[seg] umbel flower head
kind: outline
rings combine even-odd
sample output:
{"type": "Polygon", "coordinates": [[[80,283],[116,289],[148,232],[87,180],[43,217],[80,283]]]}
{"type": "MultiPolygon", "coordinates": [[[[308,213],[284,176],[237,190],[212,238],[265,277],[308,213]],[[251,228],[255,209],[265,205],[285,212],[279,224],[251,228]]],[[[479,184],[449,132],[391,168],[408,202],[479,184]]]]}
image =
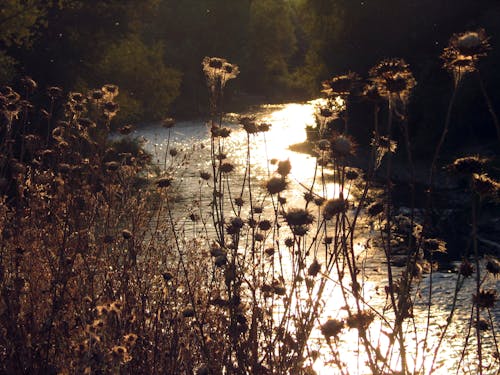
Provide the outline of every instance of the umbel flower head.
{"type": "Polygon", "coordinates": [[[484,29],[481,28],[475,31],[468,31],[461,33],[453,34],[448,45],[440,56],[443,61],[443,67],[452,73],[457,84],[465,74],[473,72],[477,69],[477,63],[480,57],[486,56],[488,51],[491,47],[489,43],[489,39],[484,29]]]}
{"type": "Polygon", "coordinates": [[[202,62],[203,71],[204,71],[209,87],[213,90],[218,87],[223,88],[228,80],[232,79],[237,77],[239,73],[239,69],[237,65],[229,63],[226,59],[221,58],[217,57],[205,57],[202,62]]]}

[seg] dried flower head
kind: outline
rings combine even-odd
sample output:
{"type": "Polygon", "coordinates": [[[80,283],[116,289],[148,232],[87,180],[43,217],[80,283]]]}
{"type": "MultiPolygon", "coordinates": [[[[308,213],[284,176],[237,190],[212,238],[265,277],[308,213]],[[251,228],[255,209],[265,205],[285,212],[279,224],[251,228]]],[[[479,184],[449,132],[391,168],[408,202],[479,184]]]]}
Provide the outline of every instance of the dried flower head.
{"type": "Polygon", "coordinates": [[[259,132],[259,129],[254,117],[245,117],[247,116],[240,118],[240,123],[248,134],[254,134],[259,132]]]}
{"type": "Polygon", "coordinates": [[[220,164],[220,171],[223,173],[229,173],[233,171],[234,169],[234,165],[228,162],[227,162],[220,164]]]}
{"type": "Polygon", "coordinates": [[[286,212],[284,216],[286,221],[290,227],[298,226],[311,225],[314,221],[314,216],[312,215],[306,210],[298,208],[293,208],[286,212]]]}
{"type": "Polygon", "coordinates": [[[359,330],[366,330],[368,327],[373,321],[375,317],[374,313],[373,312],[369,310],[365,310],[351,315],[347,318],[347,324],[349,328],[355,328],[359,330]]]}
{"type": "Polygon", "coordinates": [[[269,231],[267,230],[271,229],[272,225],[270,221],[266,219],[265,219],[261,221],[260,221],[258,225],[259,229],[263,231],[269,231]]]}
{"type": "Polygon", "coordinates": [[[487,51],[491,48],[489,42],[488,37],[484,29],[481,28],[475,31],[468,31],[461,33],[454,34],[450,39],[448,46],[446,47],[441,55],[444,67],[453,74],[456,86],[465,74],[476,71],[479,58],[487,55],[487,51]]]}
{"type": "Polygon", "coordinates": [[[315,258],[311,264],[308,269],[308,275],[314,277],[319,273],[321,269],[321,265],[316,258],[315,258]]]}
{"type": "Polygon", "coordinates": [[[354,140],[350,136],[346,135],[334,135],[330,143],[330,150],[333,157],[346,157],[352,155],[354,155],[356,147],[354,140]]]}
{"type": "Polygon", "coordinates": [[[488,309],[494,307],[497,298],[497,294],[496,290],[481,290],[477,295],[473,295],[473,302],[480,308],[486,308],[488,309]]]}
{"type": "Polygon", "coordinates": [[[277,194],[283,191],[287,188],[288,183],[287,182],[284,178],[278,177],[273,177],[267,181],[265,186],[266,186],[267,191],[271,194],[277,194]]]}
{"type": "Polygon", "coordinates": [[[482,198],[489,198],[497,202],[500,198],[500,182],[496,181],[489,177],[485,174],[480,174],[474,173],[472,176],[472,180],[473,190],[482,198]]]}
{"type": "Polygon", "coordinates": [[[291,164],[289,159],[281,161],[278,162],[278,164],[277,173],[281,175],[283,178],[287,176],[290,173],[291,169],[291,164]]]}
{"type": "Polygon", "coordinates": [[[59,87],[53,86],[47,88],[47,93],[49,97],[53,100],[55,100],[61,98],[63,94],[63,90],[59,87]]]}
{"type": "Polygon", "coordinates": [[[466,278],[471,277],[474,272],[474,268],[472,264],[466,259],[464,259],[461,263],[458,270],[459,274],[465,277],[466,278]]]}
{"type": "Polygon", "coordinates": [[[338,215],[347,212],[348,206],[348,202],[346,199],[339,197],[339,198],[328,200],[325,204],[323,208],[323,217],[327,220],[329,220],[338,215]]]}
{"type": "Polygon", "coordinates": [[[223,88],[228,80],[233,79],[237,77],[239,73],[239,69],[237,65],[229,63],[226,59],[215,57],[205,57],[202,62],[202,67],[206,77],[208,85],[212,91],[223,88]]]}
{"type": "Polygon", "coordinates": [[[162,127],[169,129],[173,127],[175,124],[176,123],[175,119],[174,119],[170,117],[167,117],[163,119],[161,123],[162,123],[162,127]]]}
{"type": "Polygon", "coordinates": [[[360,77],[356,73],[350,72],[346,74],[334,77],[332,79],[322,82],[323,90],[322,90],[328,97],[337,96],[346,97],[352,93],[359,85],[360,81],[360,77]]]}
{"type": "Polygon", "coordinates": [[[112,101],[119,93],[119,89],[117,85],[111,84],[105,84],[101,89],[103,93],[104,99],[108,101],[112,101]]]}
{"type": "Polygon", "coordinates": [[[331,337],[337,337],[345,326],[344,322],[342,320],[332,319],[328,319],[321,327],[321,333],[328,339],[331,337]]]}
{"type": "Polygon", "coordinates": [[[487,271],[491,273],[491,274],[495,276],[499,276],[500,274],[500,263],[498,260],[493,258],[489,258],[487,262],[486,267],[487,271]]]}
{"type": "Polygon", "coordinates": [[[402,59],[394,58],[392,59],[387,59],[382,61],[370,70],[370,79],[377,89],[379,95],[389,101],[395,101],[405,103],[408,101],[410,93],[417,83],[411,72],[407,63],[402,59]]]}
{"type": "Polygon", "coordinates": [[[491,47],[489,43],[489,38],[483,28],[481,28],[475,31],[468,31],[461,33],[454,34],[450,39],[449,43],[449,47],[453,48],[462,55],[471,57],[476,58],[487,55],[487,52],[491,47]]]}
{"type": "Polygon", "coordinates": [[[481,173],[485,166],[489,160],[485,158],[482,158],[478,156],[465,156],[467,157],[458,158],[451,164],[446,167],[447,170],[461,174],[470,175],[476,173],[481,173]]]}

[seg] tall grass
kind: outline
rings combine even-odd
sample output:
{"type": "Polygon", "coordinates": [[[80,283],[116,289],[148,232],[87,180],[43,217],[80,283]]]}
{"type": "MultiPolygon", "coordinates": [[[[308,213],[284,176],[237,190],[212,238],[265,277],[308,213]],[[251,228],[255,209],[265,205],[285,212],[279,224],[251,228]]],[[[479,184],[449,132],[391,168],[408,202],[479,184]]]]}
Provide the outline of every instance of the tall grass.
{"type": "MultiPolygon", "coordinates": [[[[200,171],[200,197],[194,197],[186,213],[191,222],[179,221],[177,196],[182,189],[183,157],[168,139],[160,170],[152,166],[150,156],[128,136],[131,126],[119,128],[125,139],[119,142],[110,141],[110,123],[119,108],[114,101],[119,89],[111,84],[85,94],[73,92],[66,95],[58,87],[49,87],[43,108],[36,108],[32,96],[42,94],[33,80],[24,78],[22,96],[8,86],[1,91],[2,132],[0,169],[1,209],[0,286],[0,372],[8,374],[89,373],[214,374],[314,374],[313,366],[327,351],[330,369],[339,373],[407,374],[438,373],[440,350],[455,316],[457,302],[468,277],[475,276],[475,292],[467,298],[471,313],[460,362],[472,351],[477,354],[474,370],[482,374],[499,365],[498,326],[491,313],[497,293],[487,287],[489,280],[500,273],[500,263],[492,257],[483,261],[477,245],[477,225],[480,205],[488,198],[498,199],[499,183],[482,173],[487,161],[479,157],[460,158],[448,167],[450,172],[465,173],[470,182],[471,210],[471,254],[464,253],[445,322],[436,322],[432,311],[434,254],[445,251],[444,241],[432,237],[428,217],[440,151],[450,124],[447,120],[429,171],[429,203],[422,214],[413,203],[408,216],[401,215],[393,203],[392,156],[398,146],[392,135],[396,124],[402,125],[409,166],[414,166],[406,110],[415,81],[408,65],[401,59],[384,60],[370,71],[369,87],[362,91],[360,78],[352,73],[324,82],[326,105],[318,115],[317,162],[313,184],[304,188],[304,202],[290,204],[285,197],[293,167],[287,159],[269,165],[264,185],[252,173],[252,143],[265,141],[269,125],[250,117],[238,120],[247,137],[244,164],[233,163],[226,144],[232,130],[222,124],[225,83],[238,76],[238,67],[220,58],[207,58],[202,62],[210,93],[210,171],[200,171]],[[356,150],[356,143],[349,133],[347,112],[350,98],[361,91],[375,101],[375,122],[370,165],[363,177],[347,163],[356,150]],[[385,258],[384,280],[377,295],[370,286],[370,260],[366,258],[375,254],[385,258]],[[359,232],[365,232],[365,225],[372,227],[371,236],[380,253],[368,248],[362,253],[356,247],[359,232]],[[491,329],[495,358],[484,359],[485,329],[491,329]],[[376,189],[373,181],[376,170],[386,167],[384,189],[376,189]],[[332,295],[339,299],[336,312],[325,309],[332,295]],[[378,116],[382,109],[388,114],[385,130],[379,125],[378,116]],[[333,132],[330,123],[339,118],[344,124],[333,132]],[[210,197],[210,206],[201,205],[203,193],[210,197]],[[425,312],[423,329],[416,311],[425,312]],[[337,185],[335,193],[325,187],[328,182],[337,185]],[[396,257],[403,255],[403,263],[396,267],[396,257]],[[332,180],[327,181],[326,172],[331,170],[332,180]],[[346,350],[346,336],[353,342],[346,350]]],[[[447,50],[447,65],[455,75],[455,91],[463,73],[474,72],[484,44],[482,31],[454,35],[447,50]]],[[[167,118],[163,124],[170,131],[175,121],[167,118]]]]}

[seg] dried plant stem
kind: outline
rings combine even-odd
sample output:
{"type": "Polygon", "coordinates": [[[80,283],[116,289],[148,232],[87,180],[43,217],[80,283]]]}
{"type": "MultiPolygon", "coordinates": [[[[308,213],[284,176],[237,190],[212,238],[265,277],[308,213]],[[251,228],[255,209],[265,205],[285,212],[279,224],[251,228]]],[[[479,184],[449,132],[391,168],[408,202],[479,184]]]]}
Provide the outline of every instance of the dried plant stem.
{"type": "MultiPolygon", "coordinates": [[[[474,255],[476,270],[476,295],[478,299],[480,295],[481,280],[480,265],[478,249],[477,234],[477,218],[478,202],[478,198],[474,192],[472,198],[472,208],[471,212],[472,224],[472,238],[474,255]]],[[[480,308],[477,300],[475,303],[475,309],[476,313],[475,320],[475,328],[477,344],[478,368],[478,374],[481,375],[483,374],[483,361],[482,352],[481,333],[479,324],[480,318],[480,308]]]]}
{"type": "Polygon", "coordinates": [[[491,116],[496,129],[498,139],[500,142],[500,125],[497,114],[496,113],[494,109],[490,98],[486,90],[486,88],[480,72],[477,68],[476,73],[480,85],[481,91],[482,93],[491,116]]]}

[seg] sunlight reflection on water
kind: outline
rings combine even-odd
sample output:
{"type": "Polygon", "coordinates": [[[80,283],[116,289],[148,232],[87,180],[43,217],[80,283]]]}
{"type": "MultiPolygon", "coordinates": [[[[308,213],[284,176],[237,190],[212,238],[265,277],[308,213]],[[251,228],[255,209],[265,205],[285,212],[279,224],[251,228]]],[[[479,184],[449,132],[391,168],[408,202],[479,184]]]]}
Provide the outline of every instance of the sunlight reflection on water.
{"type": "MultiPolygon", "coordinates": [[[[252,175],[254,181],[261,183],[273,173],[276,167],[270,164],[271,159],[288,160],[292,163],[291,185],[286,194],[289,203],[303,203],[303,192],[312,185],[316,162],[314,157],[290,151],[289,145],[302,142],[306,139],[305,125],[313,125],[316,100],[305,104],[266,105],[244,114],[255,116],[257,121],[272,124],[269,132],[250,136],[252,175]]],[[[433,277],[433,302],[430,312],[429,332],[427,336],[427,351],[423,352],[423,341],[426,336],[427,318],[427,300],[430,279],[426,276],[414,290],[416,298],[413,320],[409,320],[406,328],[410,367],[420,368],[423,362],[428,374],[438,335],[445,323],[451,307],[450,302],[455,286],[456,274],[437,272],[433,277]]],[[[183,192],[188,197],[192,197],[198,190],[199,171],[210,171],[210,152],[209,131],[202,121],[179,122],[171,131],[170,145],[189,154],[187,173],[183,175],[183,192]]],[[[386,267],[379,249],[364,246],[371,233],[366,223],[362,223],[356,242],[356,252],[364,266],[362,271],[363,291],[367,303],[390,320],[390,314],[383,311],[388,302],[383,288],[387,284],[386,267]]],[[[463,347],[468,328],[469,314],[468,306],[473,292],[473,281],[465,284],[464,289],[458,301],[459,308],[444,340],[436,364],[439,368],[433,373],[444,374],[457,371],[457,360],[463,347]]],[[[356,330],[345,329],[337,344],[347,372],[351,374],[370,374],[369,369],[365,362],[356,330]]],[[[233,177],[235,182],[239,181],[246,159],[247,135],[240,125],[228,122],[224,125],[232,128],[232,135],[226,143],[229,160],[240,166],[233,177]]],[[[157,164],[163,165],[167,146],[165,141],[170,131],[156,124],[135,132],[136,136],[145,138],[145,148],[153,154],[157,164]]],[[[328,318],[345,319],[346,315],[341,289],[337,286],[332,286],[325,295],[325,312],[319,321],[318,326],[328,318]]],[[[331,358],[330,351],[321,338],[321,332],[316,328],[311,339],[311,347],[319,351],[320,359],[315,362],[314,370],[321,375],[342,373],[327,363],[331,358]]],[[[382,355],[389,342],[388,327],[377,320],[370,327],[368,334],[374,346],[378,346],[382,355]]],[[[461,365],[463,373],[475,373],[475,350],[470,350],[461,365]]],[[[489,340],[485,347],[485,357],[493,355],[492,332],[484,332],[483,337],[489,340]]],[[[327,185],[327,196],[331,198],[338,195],[338,186],[331,183],[327,185]]],[[[389,361],[394,369],[399,367],[400,358],[394,355],[389,361]]],[[[492,312],[498,327],[499,308],[497,303],[497,308],[492,312]]],[[[474,348],[475,339],[473,334],[469,341],[470,348],[474,348]]],[[[497,369],[491,369],[484,374],[495,374],[497,369]]]]}

